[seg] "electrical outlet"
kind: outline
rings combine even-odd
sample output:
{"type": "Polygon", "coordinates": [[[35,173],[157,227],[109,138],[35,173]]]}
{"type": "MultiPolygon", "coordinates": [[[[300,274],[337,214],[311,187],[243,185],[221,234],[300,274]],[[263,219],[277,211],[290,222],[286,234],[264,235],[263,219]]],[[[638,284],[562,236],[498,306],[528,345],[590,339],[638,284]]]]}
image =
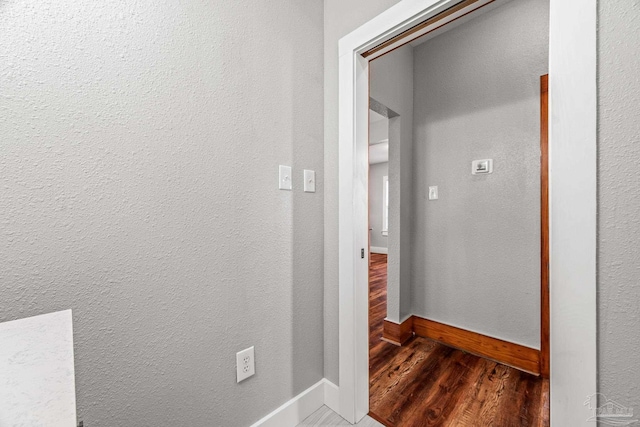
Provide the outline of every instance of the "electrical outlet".
{"type": "Polygon", "coordinates": [[[254,375],[255,371],[254,346],[241,351],[236,354],[237,380],[237,384],[244,380],[254,375]]]}

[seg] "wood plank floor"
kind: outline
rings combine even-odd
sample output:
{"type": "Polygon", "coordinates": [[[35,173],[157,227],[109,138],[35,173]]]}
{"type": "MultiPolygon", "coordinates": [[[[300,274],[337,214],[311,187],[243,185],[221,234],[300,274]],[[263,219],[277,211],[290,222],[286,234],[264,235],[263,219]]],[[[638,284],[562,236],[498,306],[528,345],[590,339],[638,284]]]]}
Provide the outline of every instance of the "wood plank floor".
{"type": "Polygon", "coordinates": [[[386,294],[387,268],[386,255],[372,254],[370,273],[370,416],[389,427],[463,426],[484,427],[489,426],[502,427],[549,426],[549,381],[443,345],[435,341],[419,337],[414,338],[404,346],[398,347],[381,340],[383,321],[386,315],[386,294]]]}

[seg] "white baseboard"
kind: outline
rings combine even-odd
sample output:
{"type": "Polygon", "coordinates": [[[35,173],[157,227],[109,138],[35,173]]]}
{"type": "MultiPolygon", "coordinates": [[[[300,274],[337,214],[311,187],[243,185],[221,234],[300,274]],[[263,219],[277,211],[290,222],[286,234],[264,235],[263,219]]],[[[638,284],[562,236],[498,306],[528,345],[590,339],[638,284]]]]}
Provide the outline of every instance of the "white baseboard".
{"type": "Polygon", "coordinates": [[[251,427],[294,427],[301,423],[301,422],[325,404],[336,412],[339,405],[339,390],[337,386],[325,379],[322,380],[310,387],[281,406],[252,425],[251,427]]]}
{"type": "Polygon", "coordinates": [[[372,246],[370,247],[370,251],[371,253],[384,254],[388,254],[388,248],[383,247],[379,247],[372,246]]]}
{"type": "Polygon", "coordinates": [[[339,413],[339,389],[336,385],[326,379],[323,379],[324,383],[324,404],[332,410],[337,413],[339,413]]]}

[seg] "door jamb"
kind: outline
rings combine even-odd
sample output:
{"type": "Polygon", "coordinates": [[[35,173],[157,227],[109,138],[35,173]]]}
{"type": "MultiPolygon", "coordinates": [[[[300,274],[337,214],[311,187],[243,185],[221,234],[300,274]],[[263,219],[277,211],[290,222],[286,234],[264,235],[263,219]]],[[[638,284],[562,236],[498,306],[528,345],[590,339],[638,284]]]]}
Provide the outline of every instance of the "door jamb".
{"type": "Polygon", "coordinates": [[[548,123],[549,119],[548,104],[548,74],[540,76],[540,170],[541,174],[540,181],[540,199],[541,259],[541,278],[541,297],[540,302],[541,306],[540,329],[540,375],[544,378],[549,378],[550,374],[550,357],[549,340],[550,334],[549,311],[549,195],[548,146],[548,123]]]}
{"type": "MultiPolygon", "coordinates": [[[[585,398],[596,393],[596,192],[597,162],[596,139],[597,102],[596,81],[596,54],[597,0],[550,0],[549,109],[549,148],[550,288],[551,416],[552,425],[586,426],[590,412],[582,404],[585,398]]],[[[360,249],[366,247],[368,231],[366,194],[368,189],[367,179],[369,60],[362,57],[363,53],[455,5],[460,0],[403,0],[341,39],[339,45],[339,367],[340,414],[353,424],[368,413],[368,312],[367,280],[368,262],[360,256],[360,249]]]]}

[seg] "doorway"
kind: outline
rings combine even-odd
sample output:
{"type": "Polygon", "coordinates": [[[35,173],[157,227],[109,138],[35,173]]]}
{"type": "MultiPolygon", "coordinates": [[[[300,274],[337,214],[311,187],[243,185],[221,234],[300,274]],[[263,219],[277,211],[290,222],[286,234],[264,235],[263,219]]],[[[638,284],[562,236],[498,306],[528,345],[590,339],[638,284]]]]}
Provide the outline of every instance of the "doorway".
{"type": "MultiPolygon", "coordinates": [[[[412,147],[404,159],[402,150],[391,150],[401,159],[387,173],[406,179],[400,183],[401,202],[391,207],[394,224],[410,228],[411,241],[401,241],[400,247],[409,247],[411,282],[389,284],[390,308],[381,314],[385,294],[386,260],[372,253],[370,273],[370,415],[388,425],[411,425],[427,418],[435,425],[469,425],[461,416],[478,416],[479,412],[512,425],[506,415],[518,416],[523,425],[548,425],[548,383],[535,377],[541,373],[542,299],[542,250],[545,233],[540,223],[546,158],[540,158],[546,127],[546,116],[542,115],[540,72],[547,72],[547,47],[536,39],[544,39],[549,4],[541,0],[517,0],[475,18],[466,25],[425,41],[417,40],[370,62],[370,97],[399,109],[404,120],[413,115],[413,134],[401,141],[412,147]],[[484,401],[482,386],[499,384],[507,391],[494,401],[484,401]],[[474,159],[490,158],[490,166],[479,172],[470,170],[474,159]],[[409,293],[412,306],[396,308],[398,294],[409,293]],[[408,206],[411,211],[409,226],[397,211],[408,206]],[[449,352],[450,347],[470,353],[461,365],[459,352],[449,352]],[[489,379],[496,368],[503,373],[498,382],[489,379]],[[526,58],[518,51],[509,51],[511,42],[523,48],[526,58]],[[512,409],[513,401],[527,410],[522,414],[512,409]],[[451,394],[442,395],[436,388],[445,387],[451,394]],[[440,404],[438,415],[426,415],[440,404]],[[452,404],[459,393],[467,397],[452,404]],[[420,336],[406,343],[413,333],[420,336]],[[467,408],[456,414],[454,408],[467,408]]],[[[369,190],[376,188],[375,166],[370,165],[369,190]]],[[[403,260],[399,250],[388,254],[403,260]]],[[[370,139],[376,139],[372,120],[370,139]]],[[[390,233],[399,236],[398,228],[391,227],[390,233]]],[[[370,191],[370,205],[375,192],[370,191]]]]}
{"type": "MultiPolygon", "coordinates": [[[[595,310],[594,305],[595,263],[592,256],[595,252],[595,192],[595,121],[595,85],[591,84],[595,71],[595,50],[590,43],[595,38],[595,3],[577,5],[551,0],[551,74],[551,104],[554,114],[550,124],[551,147],[555,136],[563,135],[563,145],[551,149],[549,161],[555,171],[550,180],[551,194],[550,222],[553,231],[564,230],[563,234],[572,238],[560,241],[549,239],[552,250],[550,284],[554,284],[554,276],[564,279],[552,286],[551,310],[552,328],[557,335],[551,334],[553,354],[562,354],[551,367],[552,384],[557,383],[551,411],[561,425],[581,425],[583,418],[580,412],[583,394],[595,390],[595,310]],[[567,297],[554,304],[553,294],[567,297]],[[566,380],[553,382],[553,375],[566,380]],[[580,11],[580,17],[573,16],[577,7],[580,11]],[[576,159],[574,149],[582,154],[576,159]]],[[[369,340],[362,325],[366,324],[362,301],[366,301],[366,289],[358,285],[367,274],[367,267],[355,259],[356,250],[365,239],[369,231],[356,225],[366,212],[357,202],[363,193],[362,184],[368,182],[362,173],[366,168],[364,152],[366,129],[365,113],[368,63],[372,58],[359,56],[381,45],[381,41],[389,40],[461,2],[449,1],[429,1],[424,4],[401,4],[344,38],[341,43],[340,186],[340,400],[341,415],[354,422],[365,414],[368,406],[366,372],[357,361],[367,354],[356,348],[369,340]]],[[[464,7],[455,13],[465,13],[464,7]]]]}

